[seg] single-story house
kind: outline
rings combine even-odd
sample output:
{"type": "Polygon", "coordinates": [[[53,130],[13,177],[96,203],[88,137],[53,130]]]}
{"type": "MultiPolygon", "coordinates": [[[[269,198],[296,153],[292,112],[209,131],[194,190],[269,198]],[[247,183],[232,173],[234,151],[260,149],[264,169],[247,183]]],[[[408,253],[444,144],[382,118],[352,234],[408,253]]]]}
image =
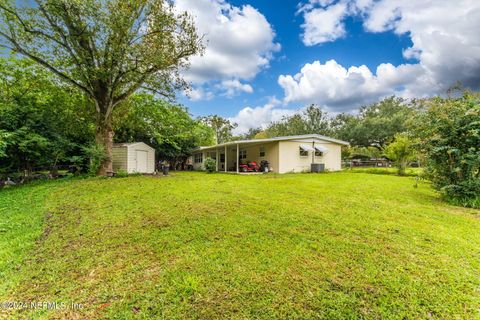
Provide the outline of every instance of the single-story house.
{"type": "Polygon", "coordinates": [[[130,173],[146,173],[151,174],[155,172],[155,149],[142,142],[136,142],[132,143],[124,143],[114,144],[112,152],[113,171],[124,170],[130,173]]]}
{"type": "Polygon", "coordinates": [[[244,140],[234,141],[207,147],[201,147],[194,151],[192,158],[193,170],[202,170],[204,160],[208,157],[217,160],[217,171],[232,172],[240,172],[238,163],[245,163],[249,161],[253,161],[260,163],[263,159],[269,162],[269,171],[278,173],[299,172],[310,172],[313,164],[323,164],[325,169],[331,171],[336,171],[341,170],[341,147],[349,145],[347,142],[316,134],[310,134],[306,135],[289,136],[264,139],[244,140]]]}

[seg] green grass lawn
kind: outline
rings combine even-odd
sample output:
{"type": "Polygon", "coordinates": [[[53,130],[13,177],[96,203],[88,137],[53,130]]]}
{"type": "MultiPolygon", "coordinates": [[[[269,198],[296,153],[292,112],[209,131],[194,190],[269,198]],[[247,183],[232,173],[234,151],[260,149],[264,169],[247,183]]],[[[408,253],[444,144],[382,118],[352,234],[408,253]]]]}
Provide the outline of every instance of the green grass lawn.
{"type": "Polygon", "coordinates": [[[94,179],[54,182],[0,191],[0,301],[45,301],[82,304],[82,309],[11,311],[4,317],[44,319],[273,319],[277,318],[326,319],[400,319],[439,318],[480,319],[480,211],[450,206],[441,201],[427,183],[421,182],[416,189],[413,177],[344,172],[327,174],[256,175],[244,176],[222,174],[180,173],[167,177],[132,177],[120,179],[94,179]]]}

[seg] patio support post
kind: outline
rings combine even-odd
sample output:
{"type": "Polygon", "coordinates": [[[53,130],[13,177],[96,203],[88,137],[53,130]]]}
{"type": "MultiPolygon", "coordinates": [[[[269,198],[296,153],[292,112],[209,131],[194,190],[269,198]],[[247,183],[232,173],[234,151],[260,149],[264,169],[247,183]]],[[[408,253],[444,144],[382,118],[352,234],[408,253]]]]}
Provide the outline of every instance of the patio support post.
{"type": "Polygon", "coordinates": [[[228,166],[227,151],[227,147],[226,145],[224,150],[225,154],[225,160],[224,167],[226,173],[227,171],[228,166]]]}
{"type": "Polygon", "coordinates": [[[219,169],[219,165],[220,159],[219,154],[219,150],[217,147],[216,152],[216,170],[218,173],[219,169]]]}
{"type": "Polygon", "coordinates": [[[237,151],[236,155],[237,155],[236,171],[238,174],[239,172],[239,145],[237,142],[237,151]]]}
{"type": "Polygon", "coordinates": [[[315,142],[312,142],[312,149],[313,147],[312,156],[312,164],[316,163],[315,162],[315,142]]]}

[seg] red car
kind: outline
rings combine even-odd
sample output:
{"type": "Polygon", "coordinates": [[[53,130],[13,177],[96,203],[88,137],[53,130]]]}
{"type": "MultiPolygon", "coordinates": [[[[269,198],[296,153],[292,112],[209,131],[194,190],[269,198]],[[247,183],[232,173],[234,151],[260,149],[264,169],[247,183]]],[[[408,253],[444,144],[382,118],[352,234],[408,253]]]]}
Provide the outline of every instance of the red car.
{"type": "Polygon", "coordinates": [[[249,161],[245,164],[240,164],[239,167],[239,171],[244,172],[258,172],[260,171],[260,167],[257,162],[253,161],[249,161]]]}

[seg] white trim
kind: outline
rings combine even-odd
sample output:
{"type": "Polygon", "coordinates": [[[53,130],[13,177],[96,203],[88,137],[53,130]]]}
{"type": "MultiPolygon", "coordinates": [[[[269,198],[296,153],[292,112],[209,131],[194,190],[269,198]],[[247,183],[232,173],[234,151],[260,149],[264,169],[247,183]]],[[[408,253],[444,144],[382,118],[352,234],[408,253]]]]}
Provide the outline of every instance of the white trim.
{"type": "Polygon", "coordinates": [[[314,147],[316,151],[322,152],[324,154],[328,153],[330,151],[327,147],[323,146],[319,145],[321,146],[315,145],[315,147],[314,147]]]}
{"type": "Polygon", "coordinates": [[[312,147],[308,145],[303,144],[302,143],[299,147],[305,151],[314,151],[316,150],[312,147]]]}

